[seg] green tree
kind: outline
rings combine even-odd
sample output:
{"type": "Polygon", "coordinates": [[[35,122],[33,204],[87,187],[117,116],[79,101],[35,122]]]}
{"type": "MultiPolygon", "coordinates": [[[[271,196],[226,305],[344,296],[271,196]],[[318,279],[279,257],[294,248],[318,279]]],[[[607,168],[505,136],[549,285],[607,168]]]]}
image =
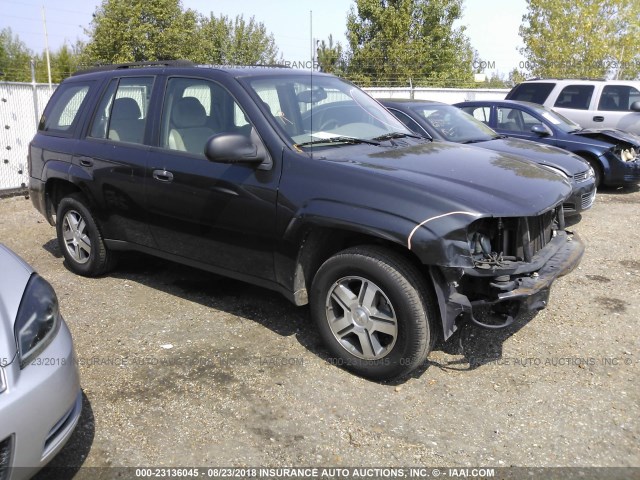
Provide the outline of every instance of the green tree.
{"type": "Polygon", "coordinates": [[[164,60],[187,58],[193,54],[195,48],[194,41],[197,37],[197,14],[191,10],[183,11],[180,0],[104,0],[96,10],[90,27],[86,32],[90,39],[86,46],[84,60],[88,63],[117,63],[164,60]]]}
{"type": "Polygon", "coordinates": [[[268,33],[263,23],[257,22],[253,16],[247,21],[241,16],[236,16],[233,20],[221,14],[218,18],[212,12],[209,17],[200,19],[198,52],[190,59],[200,63],[206,63],[236,65],[264,65],[277,63],[278,51],[273,35],[268,33]]]}
{"type": "Polygon", "coordinates": [[[16,34],[15,36],[9,27],[0,30],[0,70],[3,74],[0,80],[4,81],[31,82],[31,69],[30,62],[33,54],[19,38],[16,34]]]}
{"type": "Polygon", "coordinates": [[[342,45],[338,41],[334,46],[332,35],[329,35],[327,44],[324,40],[320,42],[316,51],[317,61],[320,71],[328,73],[340,74],[344,64],[342,45]]]}
{"type": "Polygon", "coordinates": [[[472,69],[473,51],[462,27],[454,28],[453,23],[462,16],[462,0],[356,0],[347,18],[347,36],[350,46],[348,75],[351,79],[364,84],[383,83],[390,85],[407,85],[408,83],[439,86],[460,86],[473,84],[473,74],[472,69]]]}
{"type": "Polygon", "coordinates": [[[583,77],[598,77],[639,78],[640,69],[640,0],[584,0],[580,2],[569,2],[561,0],[527,0],[528,11],[523,17],[520,33],[524,43],[521,53],[526,57],[528,69],[533,76],[546,77],[574,78],[583,77]]]}

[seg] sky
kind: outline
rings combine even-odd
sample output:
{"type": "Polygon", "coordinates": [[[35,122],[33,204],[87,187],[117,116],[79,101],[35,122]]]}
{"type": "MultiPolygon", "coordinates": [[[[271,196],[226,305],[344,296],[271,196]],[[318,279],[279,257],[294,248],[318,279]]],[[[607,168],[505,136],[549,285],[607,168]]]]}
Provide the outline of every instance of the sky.
{"type": "MultiPolygon", "coordinates": [[[[253,15],[256,20],[263,23],[268,31],[273,34],[283,60],[290,62],[308,62],[311,57],[312,39],[326,40],[330,34],[345,46],[346,17],[354,1],[350,0],[278,0],[271,2],[259,0],[182,0],[183,7],[192,9],[206,15],[212,12],[217,16],[223,14],[232,17],[242,14],[246,20],[253,15]]],[[[54,52],[65,43],[74,44],[77,39],[86,40],[84,29],[90,25],[92,15],[101,0],[0,0],[0,29],[8,27],[34,52],[39,53],[45,50],[43,7],[45,15],[49,49],[54,52]]],[[[526,0],[464,0],[464,14],[458,25],[464,25],[472,45],[479,53],[480,59],[486,63],[486,71],[506,75],[514,68],[519,68],[523,59],[518,50],[522,43],[517,31],[526,12],[526,0]]]]}

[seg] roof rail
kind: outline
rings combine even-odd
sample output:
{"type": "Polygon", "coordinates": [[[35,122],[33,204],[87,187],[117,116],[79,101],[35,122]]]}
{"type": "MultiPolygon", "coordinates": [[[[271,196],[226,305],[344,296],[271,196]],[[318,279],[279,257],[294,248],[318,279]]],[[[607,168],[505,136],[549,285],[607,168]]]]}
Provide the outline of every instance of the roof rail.
{"type": "Polygon", "coordinates": [[[77,71],[72,74],[72,76],[102,71],[106,71],[124,69],[128,69],[148,67],[187,67],[196,66],[193,62],[186,60],[168,60],[166,61],[149,61],[114,64],[97,65],[90,68],[77,71]]]}

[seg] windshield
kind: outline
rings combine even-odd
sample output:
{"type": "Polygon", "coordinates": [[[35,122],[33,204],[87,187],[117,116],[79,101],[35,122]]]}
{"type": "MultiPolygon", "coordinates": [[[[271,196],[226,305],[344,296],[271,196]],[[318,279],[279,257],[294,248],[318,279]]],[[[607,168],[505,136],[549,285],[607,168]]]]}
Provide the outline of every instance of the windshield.
{"type": "Polygon", "coordinates": [[[448,105],[427,104],[412,106],[411,109],[425,119],[427,123],[433,127],[443,138],[449,141],[461,143],[470,142],[479,142],[493,139],[499,136],[496,132],[477,119],[456,107],[448,105]]]}
{"type": "Polygon", "coordinates": [[[582,127],[578,124],[567,118],[555,111],[546,107],[538,105],[530,104],[529,106],[540,116],[560,130],[566,133],[569,133],[582,130],[582,127]]]}
{"type": "Polygon", "coordinates": [[[306,74],[296,75],[285,74],[281,76],[269,76],[247,79],[247,83],[262,101],[264,107],[282,130],[297,147],[305,147],[312,144],[321,146],[326,145],[352,144],[354,139],[370,143],[374,141],[400,135],[414,136],[401,122],[374,100],[358,88],[336,77],[306,74]]]}

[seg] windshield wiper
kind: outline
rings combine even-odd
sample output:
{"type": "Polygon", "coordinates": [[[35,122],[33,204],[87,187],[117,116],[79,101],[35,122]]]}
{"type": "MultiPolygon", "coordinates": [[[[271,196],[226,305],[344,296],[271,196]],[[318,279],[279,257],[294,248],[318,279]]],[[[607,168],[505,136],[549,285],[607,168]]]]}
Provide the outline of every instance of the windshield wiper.
{"type": "MultiPolygon", "coordinates": [[[[465,144],[479,143],[489,140],[487,139],[472,139],[468,140],[460,143],[465,144]]],[[[491,139],[500,138],[504,138],[502,137],[494,137],[491,139]]]]}
{"type": "Polygon", "coordinates": [[[380,142],[376,141],[357,138],[353,137],[343,136],[337,136],[324,139],[313,140],[295,144],[294,147],[303,147],[318,144],[334,144],[338,143],[345,144],[361,144],[380,145],[380,142]]]}
{"type": "Polygon", "coordinates": [[[386,134],[373,138],[373,140],[382,141],[390,140],[391,139],[404,138],[408,137],[418,139],[429,139],[419,135],[402,132],[393,132],[386,134]]]}

